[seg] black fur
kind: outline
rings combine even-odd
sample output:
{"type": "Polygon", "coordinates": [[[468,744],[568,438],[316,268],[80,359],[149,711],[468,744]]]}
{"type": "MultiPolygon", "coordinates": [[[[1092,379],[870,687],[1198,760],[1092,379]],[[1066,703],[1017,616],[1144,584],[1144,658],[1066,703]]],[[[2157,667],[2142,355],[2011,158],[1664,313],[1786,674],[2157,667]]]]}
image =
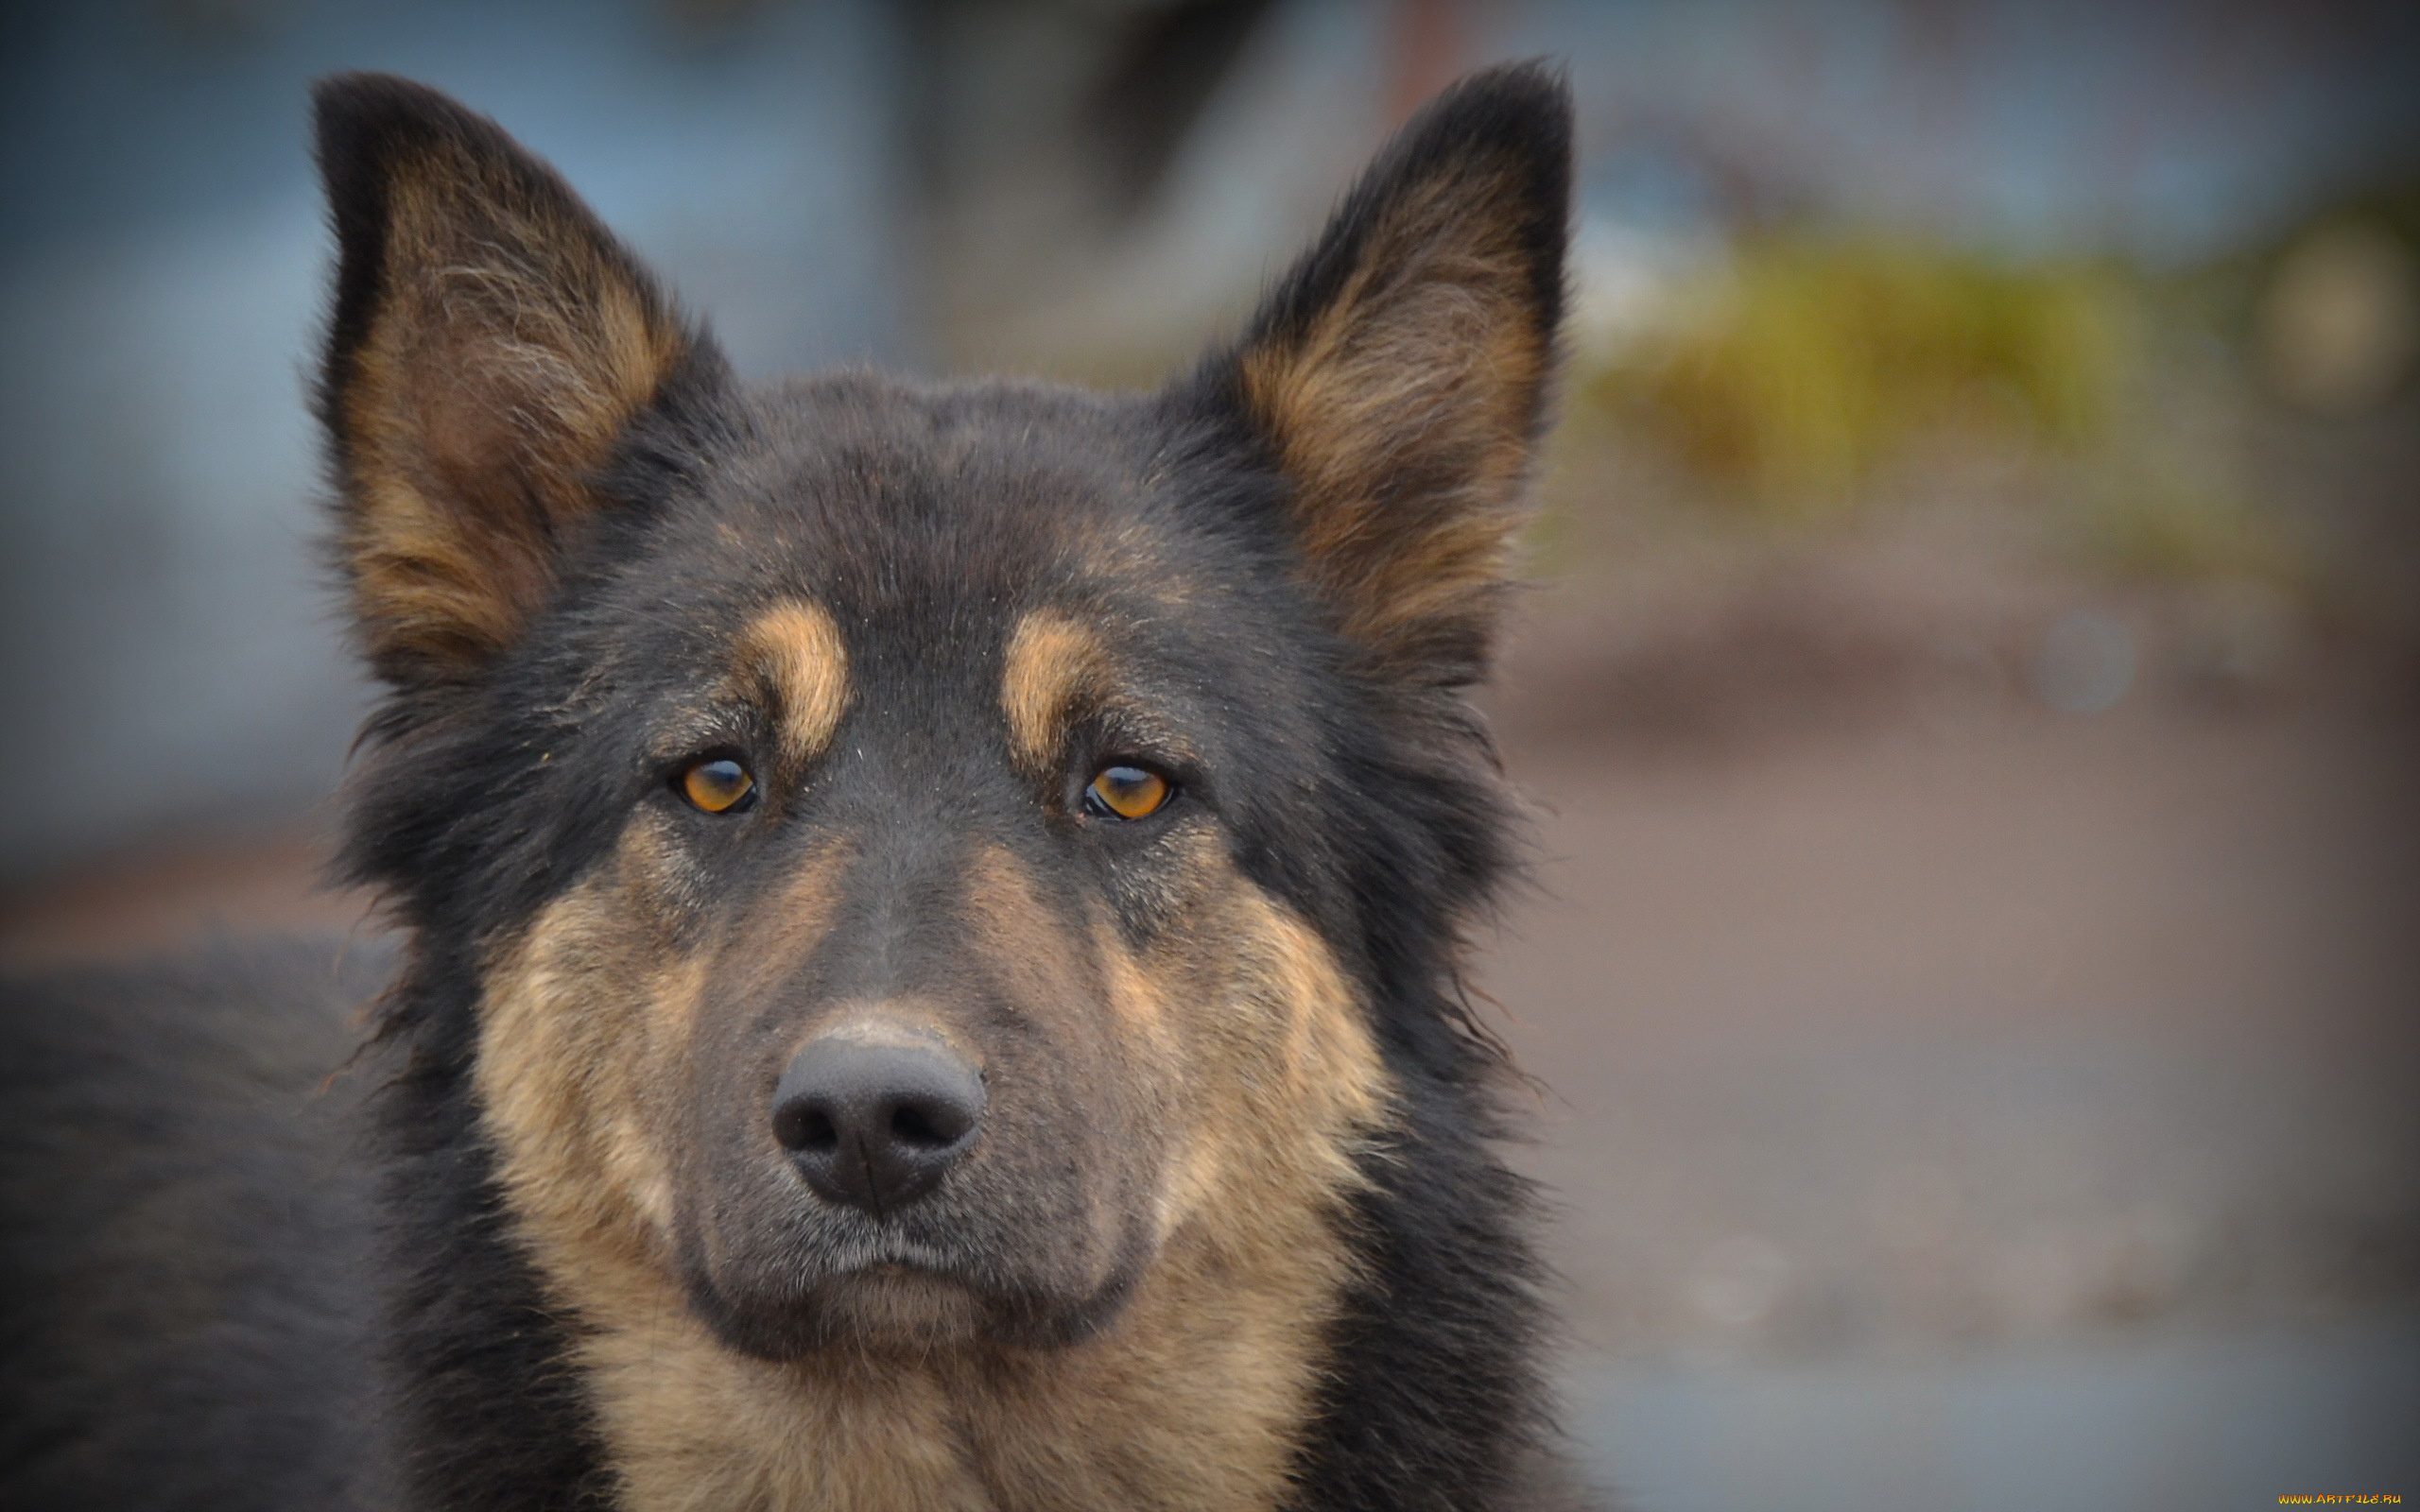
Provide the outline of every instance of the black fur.
{"type": "MultiPolygon", "coordinates": [[[[929,671],[966,645],[994,644],[1019,609],[1080,599],[1121,618],[1164,670],[1157,693],[1201,747],[1184,799],[1215,814],[1239,868],[1313,924],[1366,989],[1383,1055],[1406,1105],[1351,1221],[1368,1270],[1336,1332],[1326,1385],[1298,1467],[1297,1512],[1576,1505],[1552,1466],[1526,1189],[1495,1159],[1502,1052],[1468,1014],[1456,971],[1461,936],[1507,873],[1509,816],[1484,730],[1449,690],[1478,671],[1483,644],[1420,676],[1374,672],[1302,575],[1280,449],[1241,403],[1231,353],[1154,396],[1101,397],[1025,385],[923,387],[861,374],[745,391],[700,339],[625,432],[595,487],[604,506],[587,530],[560,542],[553,598],[515,645],[464,677],[395,662],[354,782],[346,870],[386,891],[411,938],[380,1016],[374,1140],[391,1268],[379,1398],[354,1362],[372,1331],[337,1297],[294,1348],[325,1416],[278,1427],[289,1383],[255,1393],[292,1479],[217,1498],[213,1469],[117,1505],[374,1505],[376,1467],[355,1402],[379,1401],[408,1505],[558,1509],[611,1504],[596,1428],[564,1352],[575,1321],[550,1314],[505,1218],[470,1088],[485,952],[606,854],[634,804],[662,800],[662,771],[643,759],[648,717],[688,664],[769,596],[809,590],[839,614],[890,697],[853,713],[852,740],[915,754],[917,791],[956,795],[949,822],[1014,836],[1029,796],[944,735],[969,693],[929,671]],[[1147,532],[1153,557],[1134,584],[1102,583],[1084,551],[1118,524],[1147,532]]],[[[1529,291],[1520,312],[1549,348],[1561,315],[1570,111],[1561,83],[1534,66],[1469,80],[1423,115],[1342,204],[1327,237],[1271,295],[1242,346],[1302,331],[1346,281],[1369,224],[1407,179],[1479,159],[1517,180],[1529,291]]],[[[321,87],[320,154],[342,250],[320,397],[340,490],[351,486],[342,389],[382,287],[382,164],[432,135],[504,155],[528,195],[570,194],[478,116],[401,81],[352,75],[321,87]]],[[[101,1398],[77,1396],[9,1443],[0,1490],[63,1506],[74,1473],[181,1404],[153,1402],[114,1420],[101,1398]]],[[[70,990],[112,1016],[57,1067],[64,1084],[112,1078],[110,1038],[142,1040],[166,989],[87,984],[70,990]]],[[[66,1285],[55,1237],[12,1248],[14,1298],[66,1285]]],[[[11,1321],[10,1354],[84,1370],[65,1334],[11,1321]]],[[[354,1186],[314,1212],[339,1250],[364,1233],[354,1186]]],[[[821,802],[876,804],[883,776],[836,768],[821,802]]],[[[782,855],[719,853],[735,890],[776,870],[782,855]]],[[[145,1065],[103,1101],[146,1096],[164,1071],[145,1065]]],[[[10,1175],[12,1213],[61,1202],[10,1175]]],[[[232,1322],[279,1350],[289,1334],[236,1312],[232,1322]]],[[[265,1156],[230,1169],[275,1183],[285,1169],[265,1156]]],[[[303,1059],[333,1067],[349,1048],[331,1036],[303,1059]]],[[[53,1010],[29,998],[14,1030],[53,1010]]],[[[124,1117],[95,1140],[150,1127],[124,1117]]],[[[197,996],[235,1004],[227,984],[197,996]]]]}
{"type": "Polygon", "coordinates": [[[358,1135],[366,1076],[338,1073],[358,1042],[363,1008],[389,971],[386,952],[296,946],[218,950],[196,961],[0,985],[0,1107],[7,1116],[0,1167],[0,1504],[15,1509],[338,1507],[385,1505],[378,1387],[365,1365],[375,1344],[373,1206],[358,1135]]]}

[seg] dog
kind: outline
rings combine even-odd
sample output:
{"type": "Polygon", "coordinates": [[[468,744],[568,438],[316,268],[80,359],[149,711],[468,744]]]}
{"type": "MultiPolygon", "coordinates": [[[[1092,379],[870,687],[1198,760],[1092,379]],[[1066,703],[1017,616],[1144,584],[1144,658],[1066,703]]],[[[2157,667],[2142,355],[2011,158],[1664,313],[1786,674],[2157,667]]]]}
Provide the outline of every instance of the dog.
{"type": "Polygon", "coordinates": [[[333,550],[363,657],[384,690],[351,776],[343,874],[386,897],[402,939],[391,960],[262,950],[10,989],[7,1438],[0,1493],[9,1505],[712,1509],[1549,1509],[1582,1504],[1550,1425],[1528,1188],[1493,1153],[1509,1064],[1462,992],[1464,940],[1511,870],[1511,803],[1466,690],[1486,673],[1553,378],[1565,284],[1572,116],[1564,85],[1535,63],[1472,75],[1407,124],[1237,335],[1154,393],[1103,395],[1033,382],[913,383],[859,370],[751,387],[557,175],[479,114],[399,77],[346,74],[316,87],[317,149],[339,250],[316,396],[333,476],[333,550]]]}

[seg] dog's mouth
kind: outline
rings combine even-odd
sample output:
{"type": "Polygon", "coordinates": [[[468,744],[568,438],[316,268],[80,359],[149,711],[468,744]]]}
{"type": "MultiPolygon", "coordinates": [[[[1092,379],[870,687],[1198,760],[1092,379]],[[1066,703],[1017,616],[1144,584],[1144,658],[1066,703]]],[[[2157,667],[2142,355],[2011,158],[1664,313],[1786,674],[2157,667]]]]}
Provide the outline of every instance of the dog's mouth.
{"type": "Polygon", "coordinates": [[[979,1281],[969,1256],[959,1252],[959,1246],[922,1234],[898,1222],[864,1221],[843,1214],[840,1221],[819,1224],[802,1262],[817,1283],[837,1282],[875,1271],[926,1274],[974,1287],[979,1281]]]}
{"type": "Polygon", "coordinates": [[[1046,1349],[1070,1345],[1093,1334],[1121,1309],[1132,1285],[1123,1275],[1086,1297],[1072,1299],[981,1289],[961,1273],[894,1262],[884,1262],[827,1276],[813,1286],[786,1296],[735,1296],[725,1289],[691,1281],[690,1302],[725,1346],[746,1355],[775,1361],[796,1360],[830,1348],[920,1354],[988,1344],[1046,1349]]]}
{"type": "Polygon", "coordinates": [[[760,1234],[710,1253],[692,1232],[681,1246],[690,1305],[729,1349],[759,1358],[787,1361],[831,1347],[926,1351],[986,1342],[1051,1348],[1089,1336],[1119,1312],[1150,1259],[1148,1244],[1125,1246],[1107,1265],[1076,1263],[1043,1234],[979,1231],[939,1239],[905,1225],[858,1220],[854,1214],[825,1214],[826,1221],[782,1240],[760,1234]]]}

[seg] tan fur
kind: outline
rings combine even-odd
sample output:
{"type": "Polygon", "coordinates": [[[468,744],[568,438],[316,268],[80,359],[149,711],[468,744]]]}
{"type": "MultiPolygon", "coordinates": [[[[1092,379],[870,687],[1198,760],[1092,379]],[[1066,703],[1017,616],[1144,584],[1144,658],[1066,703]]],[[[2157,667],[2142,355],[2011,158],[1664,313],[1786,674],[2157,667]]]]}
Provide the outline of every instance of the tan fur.
{"type": "MultiPolygon", "coordinates": [[[[678,1082],[677,1044],[706,968],[647,925],[670,853],[640,827],[603,871],[556,902],[496,955],[483,1012],[478,1084],[510,1211],[557,1303],[585,1327],[574,1336],[628,1508],[847,1512],[1124,1512],[1138,1507],[1230,1511],[1275,1505],[1321,1366],[1321,1339],[1353,1267],[1336,1210],[1358,1180],[1353,1156],[1388,1117],[1389,1084],[1350,982],[1311,929],[1234,872],[1216,845],[1197,848],[1186,929],[1136,954],[1105,927],[1092,940],[1127,1046],[1153,1068],[1177,1141],[1158,1205],[1164,1246],[1126,1309],[1100,1335],[1051,1350],[979,1345],[906,1351],[836,1349],[777,1365],[730,1354],[690,1313],[668,1264],[662,1192],[670,1161],[649,1126],[653,1089],[678,1082]]],[[[973,906],[998,949],[1030,935],[1044,910],[1014,859],[996,850],[978,856],[973,906]]],[[[810,950],[830,912],[838,853],[810,862],[782,902],[785,956],[810,950]]],[[[1009,971],[1063,970],[1029,949],[1009,971]]]]}
{"type": "Polygon", "coordinates": [[[1409,651],[1423,633],[1451,620],[1477,620],[1505,572],[1505,552],[1520,518],[1520,488],[1552,353],[1528,310],[1528,268],[1509,216],[1514,187],[1482,176],[1444,178],[1400,200],[1373,232],[1346,285],[1299,338],[1247,350],[1240,365],[1245,400],[1279,444],[1283,463],[1297,484],[1297,530],[1317,584],[1343,608],[1345,632],[1384,656],[1409,651]]]}
{"type": "Polygon", "coordinates": [[[1057,763],[1064,717],[1075,698],[1104,689],[1112,668],[1109,655],[1097,630],[1055,611],[1042,610],[1027,614],[1018,624],[1004,657],[1001,699],[1015,756],[1030,767],[1047,768],[1057,763]]]}
{"type": "Polygon", "coordinates": [[[489,163],[443,147],[400,165],[391,188],[382,295],[339,395],[353,489],[340,547],[352,574],[356,610],[378,665],[444,673],[505,646],[552,588],[554,554],[596,505],[587,480],[618,433],[678,361],[685,338],[656,297],[581,213],[537,199],[489,163]]]}
{"type": "Polygon", "coordinates": [[[802,764],[821,753],[835,732],[849,699],[848,660],[840,633],[829,611],[818,603],[796,601],[781,605],[760,615],[739,639],[743,667],[770,692],[779,712],[779,730],[786,756],[802,764]]]}

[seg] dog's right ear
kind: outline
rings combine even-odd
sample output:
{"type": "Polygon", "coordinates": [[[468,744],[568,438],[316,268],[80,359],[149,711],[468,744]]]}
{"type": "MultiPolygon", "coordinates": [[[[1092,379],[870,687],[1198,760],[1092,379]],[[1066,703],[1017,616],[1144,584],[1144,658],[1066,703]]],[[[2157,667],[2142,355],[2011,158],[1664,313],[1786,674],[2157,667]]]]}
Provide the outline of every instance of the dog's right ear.
{"type": "Polygon", "coordinates": [[[372,669],[398,689],[422,690],[465,680],[514,640],[555,586],[561,553],[607,507],[595,484],[620,434],[684,368],[720,369],[703,337],[688,332],[654,283],[551,168],[519,147],[495,124],[429,89],[391,76],[347,73],[314,87],[318,152],[341,260],[317,396],[339,486],[337,552],[372,669]]]}

